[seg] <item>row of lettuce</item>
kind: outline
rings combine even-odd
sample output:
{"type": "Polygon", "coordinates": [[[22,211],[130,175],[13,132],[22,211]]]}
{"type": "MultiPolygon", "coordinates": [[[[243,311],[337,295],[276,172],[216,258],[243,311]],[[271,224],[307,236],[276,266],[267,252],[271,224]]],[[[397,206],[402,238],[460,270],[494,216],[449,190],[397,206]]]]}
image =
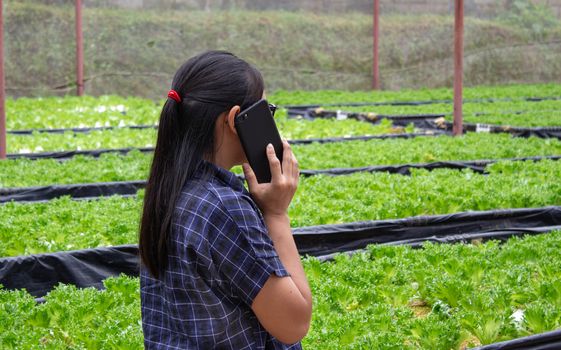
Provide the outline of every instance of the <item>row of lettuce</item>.
{"type": "MultiPolygon", "coordinates": [[[[525,238],[513,238],[503,245],[493,242],[476,245],[447,245],[425,244],[422,250],[401,246],[371,246],[365,251],[352,256],[338,255],[334,262],[322,263],[314,258],[305,258],[303,262],[314,298],[314,312],[310,331],[303,341],[304,349],[459,349],[511,339],[552,330],[561,325],[561,258],[558,253],[561,248],[561,231],[525,238]]],[[[4,349],[28,348],[69,349],[137,349],[143,346],[138,278],[121,276],[104,280],[105,289],[100,291],[92,288],[80,289],[70,285],[60,285],[46,296],[44,303],[39,304],[23,290],[13,291],[0,290],[0,346],[4,349]]]]}
{"type": "MultiPolygon", "coordinates": [[[[339,176],[317,175],[301,179],[296,195],[289,208],[292,227],[345,223],[361,221],[403,218],[421,215],[430,215],[499,209],[541,207],[561,204],[561,161],[542,160],[538,162],[499,162],[488,167],[489,175],[484,175],[468,170],[439,169],[431,171],[414,169],[410,176],[380,172],[371,173],[363,172],[339,176]]],[[[14,256],[125,244],[137,242],[139,217],[144,193],[141,189],[136,197],[111,196],[89,201],[77,201],[64,197],[46,202],[33,203],[13,202],[3,204],[0,208],[0,256],[14,256]]]]}
{"type": "MultiPolygon", "coordinates": [[[[561,127],[561,95],[559,99],[530,102],[522,100],[512,101],[503,101],[476,103],[465,103],[463,106],[464,122],[469,123],[491,124],[498,125],[508,125],[518,127],[551,127],[556,126],[561,127]]],[[[336,106],[323,108],[323,110],[358,112],[368,113],[381,116],[386,115],[401,115],[442,114],[446,115],[446,120],[451,121],[453,116],[450,103],[437,103],[413,106],[336,106]]]]}
{"type": "MultiPolygon", "coordinates": [[[[115,96],[103,96],[99,97],[85,97],[43,98],[35,99],[23,98],[7,101],[7,130],[54,128],[65,128],[140,125],[153,125],[157,123],[164,100],[154,101],[131,97],[126,98],[115,96]]],[[[484,116],[478,117],[481,123],[489,123],[495,121],[505,124],[531,126],[559,125],[559,107],[561,102],[555,98],[561,98],[561,89],[558,84],[542,84],[540,85],[516,85],[497,87],[477,87],[465,89],[465,103],[464,108],[467,115],[475,113],[488,113],[490,119],[484,116]],[[547,98],[539,102],[527,102],[526,98],[547,98]],[[513,112],[529,113],[526,119],[523,114],[520,120],[513,112]],[[499,99],[495,102],[485,102],[480,99],[499,99]],[[557,115],[556,119],[548,119],[552,115],[557,115]]],[[[279,105],[360,103],[403,101],[450,100],[453,92],[449,89],[435,89],[431,90],[351,92],[339,91],[297,91],[291,92],[279,91],[269,95],[270,101],[279,105]]],[[[452,113],[452,107],[450,103],[413,106],[387,106],[367,107],[366,111],[383,114],[452,113]]]]}
{"type": "MultiPolygon", "coordinates": [[[[120,129],[97,130],[87,133],[67,131],[63,133],[43,133],[35,132],[29,135],[7,134],[7,141],[9,153],[35,153],[61,151],[75,150],[106,149],[132,147],[154,147],[156,142],[157,130],[153,128],[141,129],[119,128],[120,129]]],[[[410,133],[416,131],[412,125],[405,127],[394,127],[389,119],[377,124],[366,123],[354,120],[337,121],[335,124],[332,120],[318,119],[305,122],[287,118],[285,111],[275,119],[282,137],[289,139],[302,139],[340,137],[410,133]]]]}
{"type": "MultiPolygon", "coordinates": [[[[374,139],[366,141],[350,141],[320,144],[293,145],[292,147],[302,169],[319,169],[360,167],[376,165],[392,165],[446,161],[467,161],[472,160],[561,155],[561,141],[557,139],[525,138],[514,138],[506,134],[480,134],[470,133],[461,138],[445,136],[425,136],[408,139],[374,139]]],[[[4,161],[0,170],[0,187],[25,187],[46,185],[141,180],[146,179],[153,153],[142,153],[135,150],[123,155],[118,153],[104,153],[98,158],[87,156],[77,156],[63,162],[53,159],[30,160],[23,158],[4,161]]],[[[241,174],[241,169],[238,165],[232,171],[241,174]]]]}

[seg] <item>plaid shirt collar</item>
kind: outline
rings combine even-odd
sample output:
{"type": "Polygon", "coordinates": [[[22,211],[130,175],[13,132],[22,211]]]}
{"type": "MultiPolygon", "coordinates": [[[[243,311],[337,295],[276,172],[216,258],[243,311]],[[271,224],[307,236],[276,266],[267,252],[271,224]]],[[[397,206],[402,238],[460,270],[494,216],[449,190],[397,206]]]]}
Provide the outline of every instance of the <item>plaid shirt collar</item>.
{"type": "Polygon", "coordinates": [[[245,187],[242,178],[234,173],[206,160],[202,159],[195,173],[194,178],[200,178],[205,171],[209,172],[213,181],[217,180],[237,191],[249,195],[249,193],[245,187]]]}

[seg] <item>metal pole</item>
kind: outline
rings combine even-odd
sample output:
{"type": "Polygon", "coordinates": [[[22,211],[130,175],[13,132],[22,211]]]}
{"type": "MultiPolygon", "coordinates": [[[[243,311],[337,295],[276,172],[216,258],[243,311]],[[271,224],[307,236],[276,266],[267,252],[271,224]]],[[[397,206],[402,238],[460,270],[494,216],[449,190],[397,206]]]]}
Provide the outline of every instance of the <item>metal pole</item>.
{"type": "Polygon", "coordinates": [[[454,60],[454,111],[453,134],[457,136],[462,135],[463,131],[462,101],[463,97],[463,45],[464,23],[464,0],[456,0],[455,5],[455,31],[454,60]]]}
{"type": "Polygon", "coordinates": [[[84,92],[84,83],[83,79],[84,73],[84,63],[83,44],[82,21],[82,4],[81,0],[75,0],[75,13],[76,35],[76,63],[77,85],[77,95],[82,96],[84,92]]]}
{"type": "Polygon", "coordinates": [[[374,0],[373,19],[373,75],[372,88],[377,90],[380,89],[379,61],[379,4],[379,0],[374,0]]]}
{"type": "Polygon", "coordinates": [[[4,67],[4,62],[3,39],[3,4],[2,0],[0,0],[0,159],[6,159],[7,148],[6,135],[6,125],[5,102],[5,90],[4,67]]]}

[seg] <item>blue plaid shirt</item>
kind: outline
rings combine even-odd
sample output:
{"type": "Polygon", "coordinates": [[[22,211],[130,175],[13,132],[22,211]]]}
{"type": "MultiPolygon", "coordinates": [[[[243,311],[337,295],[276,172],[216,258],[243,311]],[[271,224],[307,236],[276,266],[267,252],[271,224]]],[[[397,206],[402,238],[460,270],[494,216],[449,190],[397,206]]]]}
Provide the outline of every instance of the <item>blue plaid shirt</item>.
{"type": "Polygon", "coordinates": [[[235,174],[203,159],[192,179],[187,181],[176,204],[168,250],[168,264],[159,280],[152,278],[147,269],[142,266],[140,275],[142,320],[145,348],[153,349],[301,349],[301,342],[290,345],[281,343],[268,333],[261,325],[250,307],[254,299],[272,273],[281,277],[289,275],[282,264],[269,236],[261,213],[240,180],[235,174]]]}

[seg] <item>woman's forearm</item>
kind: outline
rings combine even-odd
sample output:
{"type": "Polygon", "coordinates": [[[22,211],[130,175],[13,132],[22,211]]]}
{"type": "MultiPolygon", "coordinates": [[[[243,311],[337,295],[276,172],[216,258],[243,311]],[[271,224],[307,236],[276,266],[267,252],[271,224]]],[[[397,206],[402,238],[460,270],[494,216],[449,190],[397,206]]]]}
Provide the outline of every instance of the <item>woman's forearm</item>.
{"type": "Polygon", "coordinates": [[[275,248],[285,269],[289,272],[294,282],[311,309],[312,305],[312,295],[301,261],[300,257],[295,244],[290,225],[290,220],[288,214],[281,215],[264,215],[264,219],[275,248]]]}

